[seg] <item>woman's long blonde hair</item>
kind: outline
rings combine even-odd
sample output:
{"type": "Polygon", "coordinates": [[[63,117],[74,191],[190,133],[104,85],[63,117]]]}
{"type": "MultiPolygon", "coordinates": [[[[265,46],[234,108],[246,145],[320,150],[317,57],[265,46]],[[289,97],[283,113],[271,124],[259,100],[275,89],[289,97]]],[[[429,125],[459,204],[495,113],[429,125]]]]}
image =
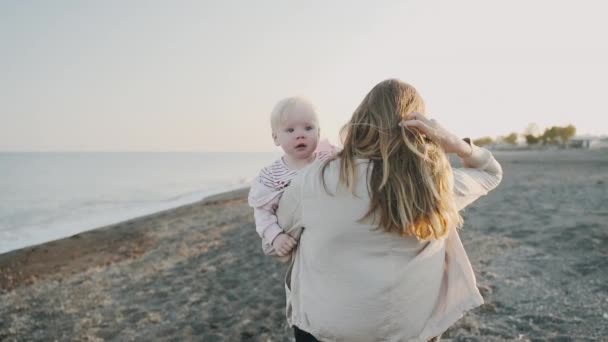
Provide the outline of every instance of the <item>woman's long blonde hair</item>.
{"type": "Polygon", "coordinates": [[[340,163],[340,182],[354,193],[356,159],[368,159],[372,165],[369,187],[371,203],[368,211],[361,220],[369,220],[379,228],[389,232],[397,232],[403,235],[413,236],[422,241],[442,238],[447,235],[449,227],[461,227],[462,219],[458,212],[453,199],[453,178],[450,164],[443,150],[436,144],[415,130],[398,126],[399,122],[409,114],[414,112],[425,114],[424,102],[414,87],[399,80],[389,79],[378,84],[368,93],[354,113],[350,121],[342,128],[343,149],[337,156],[340,163]]]}

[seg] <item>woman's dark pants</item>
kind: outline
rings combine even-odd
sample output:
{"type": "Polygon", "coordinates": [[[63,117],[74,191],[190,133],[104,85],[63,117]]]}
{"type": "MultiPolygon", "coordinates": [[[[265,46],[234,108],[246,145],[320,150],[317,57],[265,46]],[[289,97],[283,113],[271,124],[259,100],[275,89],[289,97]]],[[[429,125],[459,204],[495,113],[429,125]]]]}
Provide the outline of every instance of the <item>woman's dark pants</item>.
{"type": "MultiPolygon", "coordinates": [[[[294,331],[295,341],[298,342],[320,342],[312,335],[304,331],[299,329],[298,327],[294,326],[294,331]]],[[[436,336],[438,337],[431,338],[428,342],[433,342],[440,341],[440,336],[436,336]]]]}
{"type": "Polygon", "coordinates": [[[298,342],[319,342],[314,336],[304,331],[299,329],[298,327],[294,326],[294,331],[295,341],[298,342]]]}

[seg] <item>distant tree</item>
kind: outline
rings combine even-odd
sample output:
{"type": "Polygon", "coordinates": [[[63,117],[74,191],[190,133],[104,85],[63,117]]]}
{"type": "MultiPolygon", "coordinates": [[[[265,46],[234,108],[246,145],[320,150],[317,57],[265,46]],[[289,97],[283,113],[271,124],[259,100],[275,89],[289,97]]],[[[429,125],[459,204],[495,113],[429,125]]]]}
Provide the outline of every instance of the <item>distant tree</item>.
{"type": "Polygon", "coordinates": [[[504,137],[504,140],[507,144],[514,145],[517,143],[518,135],[518,134],[514,132],[508,135],[509,136],[504,137]]]}
{"type": "Polygon", "coordinates": [[[526,143],[529,145],[534,145],[538,144],[541,140],[539,137],[531,134],[526,134],[525,137],[526,143]]]}
{"type": "Polygon", "coordinates": [[[479,138],[473,141],[474,144],[478,146],[483,146],[492,144],[495,141],[490,137],[481,137],[483,138],[479,138]]]}
{"type": "Polygon", "coordinates": [[[575,126],[571,125],[569,125],[565,127],[560,127],[557,132],[560,139],[564,145],[576,134],[576,130],[575,126]]]}
{"type": "Polygon", "coordinates": [[[536,137],[540,136],[542,131],[541,130],[539,126],[535,123],[530,123],[525,129],[523,134],[524,136],[529,135],[535,136],[536,137]]]}
{"type": "Polygon", "coordinates": [[[541,130],[539,126],[535,123],[530,123],[525,129],[523,135],[526,141],[527,146],[528,145],[535,145],[541,142],[541,130]]]}
{"type": "Polygon", "coordinates": [[[559,136],[558,131],[559,133],[559,127],[555,126],[550,127],[552,128],[546,128],[543,134],[540,138],[544,145],[545,144],[556,144],[559,136]]]}
{"type": "Polygon", "coordinates": [[[564,127],[557,126],[553,126],[550,128],[545,129],[544,133],[540,138],[543,142],[543,144],[556,144],[561,143],[565,145],[576,133],[576,129],[574,125],[569,125],[564,127]]]}

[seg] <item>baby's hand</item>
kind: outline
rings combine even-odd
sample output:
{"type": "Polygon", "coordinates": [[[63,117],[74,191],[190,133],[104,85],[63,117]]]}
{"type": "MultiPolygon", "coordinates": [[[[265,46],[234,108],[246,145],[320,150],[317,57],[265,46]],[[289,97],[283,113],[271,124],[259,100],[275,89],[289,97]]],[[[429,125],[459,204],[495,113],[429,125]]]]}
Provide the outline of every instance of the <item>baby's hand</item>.
{"type": "Polygon", "coordinates": [[[293,248],[297,245],[297,241],[289,235],[285,233],[281,233],[273,240],[272,245],[279,256],[285,256],[289,254],[293,248]]]}

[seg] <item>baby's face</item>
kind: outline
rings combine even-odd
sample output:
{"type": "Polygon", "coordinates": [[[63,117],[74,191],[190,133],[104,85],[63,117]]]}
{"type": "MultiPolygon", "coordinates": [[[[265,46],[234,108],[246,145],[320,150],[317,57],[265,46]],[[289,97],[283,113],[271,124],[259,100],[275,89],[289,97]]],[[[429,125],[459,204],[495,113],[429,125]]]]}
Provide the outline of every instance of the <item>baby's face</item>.
{"type": "Polygon", "coordinates": [[[319,129],[315,114],[307,108],[296,108],[285,114],[277,130],[273,135],[274,140],[276,145],[282,147],[285,153],[296,159],[307,159],[313,154],[317,146],[319,138],[319,129]]]}

